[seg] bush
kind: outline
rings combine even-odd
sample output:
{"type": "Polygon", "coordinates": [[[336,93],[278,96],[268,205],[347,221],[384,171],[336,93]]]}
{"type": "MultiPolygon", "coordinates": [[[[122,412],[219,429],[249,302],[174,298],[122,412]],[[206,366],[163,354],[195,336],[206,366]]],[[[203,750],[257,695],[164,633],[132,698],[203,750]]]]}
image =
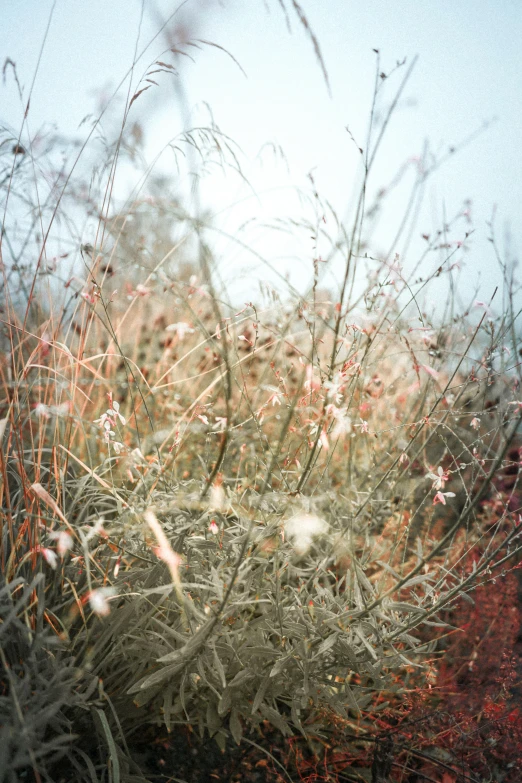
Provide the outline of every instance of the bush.
{"type": "MultiPolygon", "coordinates": [[[[305,764],[297,734],[312,751],[340,731],[352,742],[343,760],[365,778],[392,775],[393,754],[421,754],[412,737],[395,751],[391,739],[431,701],[433,683],[446,672],[432,662],[440,641],[477,585],[521,561],[518,432],[522,416],[515,284],[506,263],[498,261],[506,285],[504,313],[496,317],[486,303],[458,308],[454,300],[440,313],[430,315],[422,297],[445,276],[451,293],[458,270],[453,255],[469,237],[464,211],[427,242],[422,278],[407,274],[399,257],[373,258],[369,225],[384,196],[367,205],[372,161],[409,74],[407,70],[378,128],[371,120],[353,222],[344,227],[312,187],[315,218],[304,215],[301,227],[330,247],[330,255],[311,259],[312,282],[308,292],[266,290],[238,311],[222,290],[210,236],[213,222],[153,177],[122,205],[104,197],[113,187],[118,164],[139,166],[142,139],[128,116],[144,85],[128,98],[121,133],[107,145],[107,165],[88,184],[77,160],[60,186],[44,238],[31,225],[21,242],[14,192],[40,203],[29,152],[12,151],[17,140],[4,129],[0,150],[18,160],[3,184],[4,243],[13,235],[24,262],[3,267],[1,459],[3,528],[1,557],[2,744],[4,779],[58,779],[137,781],[146,779],[133,755],[145,725],[212,737],[221,750],[276,728],[305,764]],[[92,243],[73,233],[69,246],[55,229],[59,217],[81,213],[89,227],[103,205],[92,243]],[[323,271],[335,256],[345,262],[335,290],[323,290],[323,271]],[[56,263],[71,253],[70,273],[61,278],[56,263]],[[328,215],[337,233],[330,237],[319,216],[328,215]],[[36,237],[41,251],[35,264],[28,248],[36,237]]],[[[204,164],[238,165],[232,144],[211,119],[208,127],[185,130],[178,144],[198,150],[204,164]]],[[[56,150],[51,141],[39,161],[42,176],[54,172],[56,150]]],[[[419,167],[415,188],[423,186],[438,162],[419,167]]]]}

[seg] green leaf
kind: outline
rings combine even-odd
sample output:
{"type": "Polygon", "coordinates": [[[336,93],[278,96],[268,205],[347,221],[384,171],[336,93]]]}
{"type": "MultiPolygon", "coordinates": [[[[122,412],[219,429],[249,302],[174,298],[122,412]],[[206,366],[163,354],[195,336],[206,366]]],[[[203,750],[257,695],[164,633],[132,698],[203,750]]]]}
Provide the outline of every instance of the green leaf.
{"type": "Polygon", "coordinates": [[[233,708],[231,712],[229,723],[229,727],[233,738],[237,745],[240,744],[243,732],[241,722],[238,713],[237,708],[233,708]]]}
{"type": "Polygon", "coordinates": [[[391,602],[388,608],[395,611],[399,611],[409,613],[416,613],[425,614],[426,610],[421,607],[412,605],[404,602],[391,602]]]}
{"type": "Polygon", "coordinates": [[[250,669],[243,669],[236,674],[232,680],[228,683],[228,687],[231,688],[236,687],[245,682],[255,677],[255,673],[250,669]]]}
{"type": "Polygon", "coordinates": [[[145,690],[161,683],[181,670],[184,666],[184,662],[176,663],[170,666],[166,666],[145,677],[140,680],[128,690],[128,694],[132,694],[141,690],[145,690]]]}
{"type": "Polygon", "coordinates": [[[217,732],[214,738],[216,743],[218,746],[221,752],[224,753],[226,749],[226,745],[227,737],[225,733],[221,731],[217,732]]]}
{"type": "Polygon", "coordinates": [[[116,745],[113,738],[105,713],[100,709],[96,708],[95,713],[99,720],[109,748],[109,752],[112,766],[112,777],[113,783],[120,783],[120,768],[116,745]]]}
{"type": "Polygon", "coordinates": [[[321,642],[316,651],[315,657],[321,656],[334,646],[338,638],[339,634],[337,633],[333,633],[321,642]]]}
{"type": "Polygon", "coordinates": [[[251,713],[254,715],[259,708],[262,702],[268,686],[270,681],[270,675],[266,675],[262,681],[259,687],[253,702],[251,713]]]}
{"type": "Polygon", "coordinates": [[[265,704],[260,704],[260,710],[264,717],[285,736],[290,736],[292,732],[287,722],[277,710],[265,704]]]}
{"type": "Polygon", "coordinates": [[[164,718],[165,726],[170,733],[171,729],[171,720],[172,706],[173,686],[171,685],[166,688],[163,699],[163,706],[164,718]]]}
{"type": "Polygon", "coordinates": [[[224,668],[219,658],[214,644],[213,647],[213,657],[214,663],[220,679],[222,687],[226,688],[227,683],[224,668]]]}
{"type": "Polygon", "coordinates": [[[226,714],[230,708],[232,703],[231,696],[230,688],[226,688],[223,693],[219,701],[218,706],[218,712],[221,717],[226,714]]]}
{"type": "Polygon", "coordinates": [[[282,657],[275,663],[270,672],[269,677],[272,678],[278,675],[284,668],[291,659],[292,658],[292,654],[286,655],[282,657]]]}
{"type": "Polygon", "coordinates": [[[210,700],[207,705],[206,716],[206,722],[209,733],[211,737],[221,728],[222,722],[219,716],[215,706],[210,700]]]}

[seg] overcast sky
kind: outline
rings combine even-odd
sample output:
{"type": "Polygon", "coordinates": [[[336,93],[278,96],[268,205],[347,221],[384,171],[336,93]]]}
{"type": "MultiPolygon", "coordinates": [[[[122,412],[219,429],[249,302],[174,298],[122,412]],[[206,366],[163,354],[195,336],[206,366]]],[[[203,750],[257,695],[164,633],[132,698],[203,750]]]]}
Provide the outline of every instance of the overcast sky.
{"type": "MultiPolygon", "coordinates": [[[[372,238],[372,253],[398,252],[410,269],[424,248],[421,234],[430,234],[470,200],[474,233],[469,251],[457,256],[465,265],[461,281],[465,299],[480,274],[483,285],[478,295],[487,299],[499,279],[485,225],[495,209],[500,244],[507,230],[513,234],[511,258],[520,250],[522,91],[522,3],[518,0],[394,0],[299,0],[320,46],[329,81],[327,85],[309,35],[300,23],[290,0],[286,0],[290,31],[278,0],[188,0],[170,25],[183,25],[192,38],[205,39],[226,48],[240,64],[241,70],[225,52],[208,45],[184,60],[181,75],[194,122],[203,121],[202,103],[207,101],[221,130],[239,143],[241,164],[257,195],[235,178],[216,175],[202,181],[202,202],[220,215],[216,224],[237,236],[238,226],[252,218],[296,217],[301,208],[292,188],[309,186],[308,173],[312,172],[320,194],[348,221],[361,158],[345,127],[349,127],[359,146],[364,146],[375,75],[375,48],[379,48],[382,72],[389,73],[399,59],[407,64],[385,84],[381,100],[384,107],[416,54],[419,58],[389,128],[373,173],[372,192],[387,184],[404,162],[420,155],[427,141],[431,149],[442,154],[494,119],[489,127],[449,160],[429,183],[411,242],[391,247],[407,193],[398,189],[372,238]],[[256,156],[267,141],[283,147],[290,173],[266,153],[256,156]]],[[[14,60],[27,97],[48,23],[49,31],[32,96],[28,120],[31,134],[44,124],[54,124],[60,132],[83,135],[87,129],[77,127],[86,114],[95,111],[97,96],[114,88],[129,69],[139,34],[138,53],[144,49],[177,5],[169,0],[88,0],[16,0],[0,0],[2,21],[1,56],[14,60]]],[[[178,96],[163,74],[154,87],[136,101],[130,116],[144,125],[147,157],[151,160],[188,121],[179,108],[178,96]]],[[[301,289],[311,277],[312,239],[256,229],[245,236],[301,289]]],[[[217,242],[223,276],[244,297],[255,278],[271,277],[269,272],[232,239],[217,242]]],[[[0,91],[0,120],[17,132],[24,114],[9,73],[0,91]]],[[[135,72],[135,78],[166,49],[166,40],[161,34],[149,46],[135,72]]],[[[172,157],[165,153],[156,163],[156,172],[174,173],[172,157]]],[[[460,222],[450,239],[461,240],[467,224],[460,222]]]]}

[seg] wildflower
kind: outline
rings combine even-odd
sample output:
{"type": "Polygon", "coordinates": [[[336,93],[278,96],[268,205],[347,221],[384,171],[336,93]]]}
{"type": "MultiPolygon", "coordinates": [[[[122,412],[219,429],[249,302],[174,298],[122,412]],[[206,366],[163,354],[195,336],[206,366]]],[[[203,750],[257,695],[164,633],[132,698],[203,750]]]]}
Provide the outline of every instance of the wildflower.
{"type": "Polygon", "coordinates": [[[446,497],[455,497],[455,493],[451,492],[444,492],[438,491],[434,497],[433,501],[433,505],[440,503],[441,503],[446,506],[446,497]]]}
{"type": "Polygon", "coordinates": [[[68,532],[64,531],[52,531],[48,533],[50,538],[57,541],[57,550],[59,555],[63,558],[67,551],[71,549],[73,545],[73,541],[72,537],[68,532]]]}
{"type": "Polygon", "coordinates": [[[126,424],[126,420],[119,411],[120,411],[120,406],[118,402],[112,400],[112,394],[109,394],[110,407],[106,411],[99,419],[93,421],[93,423],[97,424],[108,432],[111,428],[116,426],[118,420],[123,426],[126,424]]]}
{"type": "Polygon", "coordinates": [[[281,405],[281,397],[283,396],[283,392],[278,388],[270,385],[262,387],[264,390],[273,392],[268,399],[264,407],[272,402],[272,406],[281,405]]]}
{"type": "Polygon", "coordinates": [[[365,420],[361,418],[360,419],[360,424],[355,426],[359,426],[361,428],[361,432],[368,433],[369,431],[368,426],[368,422],[365,420]]]}
{"type": "Polygon", "coordinates": [[[298,554],[305,554],[311,547],[314,538],[328,531],[328,523],[324,520],[313,514],[298,514],[285,522],[284,529],[286,534],[292,542],[292,544],[298,554]]]}
{"type": "Polygon", "coordinates": [[[315,422],[311,421],[308,423],[309,429],[309,437],[311,438],[315,436],[318,430],[318,424],[315,422]]]}
{"type": "Polygon", "coordinates": [[[471,420],[470,425],[471,427],[475,429],[478,429],[480,425],[480,420],[476,417],[475,417],[471,420]]]}
{"type": "Polygon", "coordinates": [[[55,551],[51,549],[43,547],[40,547],[39,550],[48,564],[49,564],[52,569],[55,570],[57,566],[57,555],[55,551]]]}
{"type": "Polygon", "coordinates": [[[320,382],[315,379],[313,373],[313,365],[309,364],[306,368],[306,379],[304,383],[304,388],[308,389],[312,391],[320,388],[320,382]]]}
{"type": "Polygon", "coordinates": [[[226,495],[221,483],[216,482],[212,486],[210,491],[209,502],[209,508],[217,511],[221,511],[225,508],[226,502],[226,495]]]}
{"type": "Polygon", "coordinates": [[[92,526],[86,526],[87,530],[87,533],[85,537],[86,542],[97,536],[107,537],[107,533],[103,527],[104,523],[104,518],[100,516],[92,526]]]}
{"type": "MultiPolygon", "coordinates": [[[[112,394],[111,396],[111,412],[113,416],[116,415],[122,425],[126,425],[126,419],[120,414],[119,409],[120,411],[120,406],[118,402],[112,400],[112,394]]],[[[106,412],[109,413],[109,411],[106,412]]]]}
{"type": "Polygon", "coordinates": [[[99,297],[99,293],[94,290],[90,291],[92,292],[81,292],[80,296],[85,300],[88,304],[95,305],[99,297]]]}
{"type": "Polygon", "coordinates": [[[337,438],[350,433],[352,429],[352,421],[347,412],[347,407],[340,408],[333,404],[327,405],[327,412],[332,415],[335,423],[332,433],[332,438],[337,438]]]}
{"type": "Polygon", "coordinates": [[[38,417],[41,418],[49,419],[50,415],[50,411],[49,406],[41,402],[36,404],[35,408],[35,412],[38,417]]]}
{"type": "Polygon", "coordinates": [[[425,476],[433,480],[432,488],[435,489],[440,490],[444,488],[445,484],[449,479],[449,475],[448,471],[444,471],[440,465],[437,470],[437,474],[430,472],[425,476]]]}
{"type": "Polygon", "coordinates": [[[89,592],[88,597],[89,603],[93,612],[99,616],[107,616],[110,612],[110,608],[108,600],[115,592],[115,589],[111,587],[102,587],[89,592]]]}
{"type": "Polygon", "coordinates": [[[110,407],[103,413],[99,419],[93,421],[93,423],[98,425],[103,431],[103,438],[108,445],[112,445],[116,453],[119,454],[125,448],[123,443],[113,440],[116,436],[113,428],[117,426],[118,420],[121,425],[126,425],[126,419],[120,412],[120,406],[118,402],[113,400],[112,393],[108,394],[110,407]]]}
{"type": "Polygon", "coordinates": [[[133,464],[137,465],[141,465],[145,462],[145,458],[143,454],[139,448],[134,448],[131,452],[130,454],[133,464]]]}
{"type": "Polygon", "coordinates": [[[180,341],[184,339],[185,335],[194,333],[194,329],[189,326],[186,322],[179,322],[168,325],[164,331],[171,332],[176,332],[177,336],[180,341]]]}
{"type": "Polygon", "coordinates": [[[70,405],[69,401],[67,401],[55,406],[51,406],[49,410],[50,410],[51,414],[59,417],[63,417],[68,415],[70,409],[70,405]]]}
{"type": "Polygon", "coordinates": [[[325,381],[324,386],[327,391],[327,398],[333,400],[335,405],[339,405],[342,399],[342,391],[344,387],[344,378],[338,373],[332,381],[325,381]]]}
{"type": "Polygon", "coordinates": [[[151,293],[152,289],[151,289],[147,287],[142,284],[138,284],[136,287],[136,295],[141,296],[145,296],[151,293]]]}
{"type": "Polygon", "coordinates": [[[208,530],[214,535],[217,535],[219,531],[219,528],[217,524],[214,519],[212,519],[209,526],[208,530]]]}

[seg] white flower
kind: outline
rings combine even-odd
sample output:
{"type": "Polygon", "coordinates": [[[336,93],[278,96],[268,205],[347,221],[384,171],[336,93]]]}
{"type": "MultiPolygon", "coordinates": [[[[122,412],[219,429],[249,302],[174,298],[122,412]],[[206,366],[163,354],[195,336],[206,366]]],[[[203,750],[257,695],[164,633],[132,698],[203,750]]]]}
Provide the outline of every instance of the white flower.
{"type": "Polygon", "coordinates": [[[112,414],[113,417],[117,416],[117,417],[122,425],[126,425],[126,420],[119,412],[120,406],[118,402],[113,400],[112,405],[112,409],[107,410],[107,414],[112,414]]]}
{"type": "Polygon", "coordinates": [[[367,433],[369,432],[368,426],[368,422],[365,420],[361,418],[360,419],[360,424],[355,426],[357,426],[360,427],[362,432],[367,433]]]}
{"type": "Polygon", "coordinates": [[[352,421],[347,412],[347,407],[339,408],[334,403],[327,406],[328,411],[336,422],[332,431],[332,436],[334,439],[350,433],[352,430],[352,421]]]}
{"type": "Polygon", "coordinates": [[[480,420],[476,417],[475,417],[471,420],[470,424],[470,428],[471,427],[475,429],[478,429],[480,425],[480,420]]]}
{"type": "Polygon", "coordinates": [[[107,616],[110,612],[110,608],[108,600],[115,592],[115,589],[111,587],[104,587],[91,591],[88,596],[90,606],[94,613],[100,616],[107,616]]]}
{"type": "Polygon", "coordinates": [[[49,408],[50,413],[55,416],[60,417],[64,417],[68,415],[70,408],[70,403],[67,401],[55,406],[54,405],[49,408]]]}
{"type": "Polygon", "coordinates": [[[195,330],[189,326],[186,322],[179,322],[168,325],[165,329],[165,331],[170,332],[176,332],[179,340],[183,340],[186,334],[192,334],[195,330]]]}
{"type": "Polygon", "coordinates": [[[52,569],[54,570],[56,569],[58,560],[56,552],[52,549],[41,547],[40,551],[43,556],[52,569]]]}
{"type": "Polygon", "coordinates": [[[329,526],[326,521],[313,514],[302,513],[294,516],[285,522],[284,526],[286,534],[291,541],[293,546],[298,554],[304,554],[310,549],[314,538],[327,532],[329,526]]]}
{"type": "Polygon", "coordinates": [[[344,379],[338,372],[335,377],[332,381],[325,381],[324,386],[327,390],[327,398],[333,401],[335,405],[339,405],[342,399],[342,392],[344,385],[344,379]]]}
{"type": "Polygon", "coordinates": [[[439,466],[437,470],[437,475],[431,472],[425,475],[429,478],[433,480],[432,488],[435,489],[440,490],[444,488],[445,484],[449,479],[449,473],[439,466]]]}
{"type": "Polygon", "coordinates": [[[104,518],[100,517],[94,524],[93,526],[85,526],[87,529],[87,533],[85,537],[85,541],[87,542],[96,536],[100,535],[105,537],[106,532],[103,526],[104,524],[104,518]]]}
{"type": "Polygon", "coordinates": [[[225,492],[221,484],[213,484],[210,490],[209,497],[209,508],[216,511],[221,511],[225,508],[226,502],[226,497],[225,492]]]}
{"type": "Polygon", "coordinates": [[[57,541],[57,550],[60,557],[63,557],[67,551],[71,549],[73,545],[73,541],[72,537],[68,532],[64,531],[52,531],[48,533],[50,538],[57,541]]]}

